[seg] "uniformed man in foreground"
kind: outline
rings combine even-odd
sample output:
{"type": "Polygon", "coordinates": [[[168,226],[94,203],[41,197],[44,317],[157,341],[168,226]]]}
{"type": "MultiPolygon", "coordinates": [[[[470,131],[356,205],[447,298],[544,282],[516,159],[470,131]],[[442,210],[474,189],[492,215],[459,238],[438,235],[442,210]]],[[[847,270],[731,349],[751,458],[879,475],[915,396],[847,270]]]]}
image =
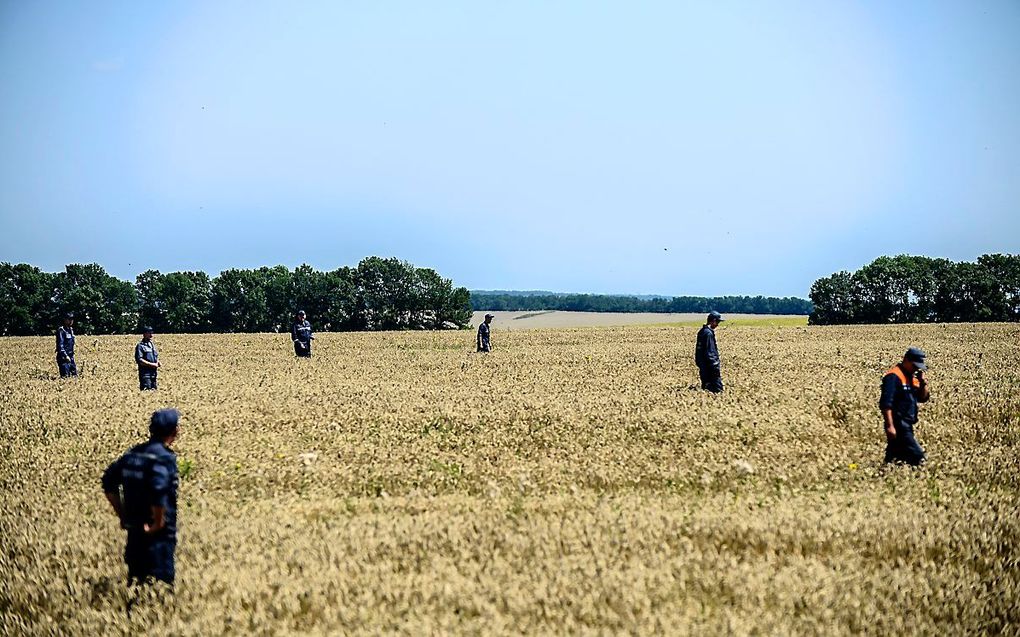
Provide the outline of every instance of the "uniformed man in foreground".
{"type": "Polygon", "coordinates": [[[887,445],[885,455],[885,463],[901,462],[913,466],[920,466],[925,460],[925,453],[914,437],[914,427],[918,420],[918,404],[929,401],[930,394],[924,372],[927,368],[925,361],[927,355],[918,347],[910,347],[906,352],[901,362],[889,370],[883,378],[879,405],[883,418],[887,445]]]}
{"type": "Polygon", "coordinates": [[[706,323],[697,334],[695,354],[695,361],[698,368],[702,389],[715,393],[720,393],[724,389],[721,377],[721,364],[715,336],[715,330],[724,320],[718,311],[713,311],[708,314],[706,323]]]}
{"type": "Polygon", "coordinates": [[[295,353],[298,357],[311,357],[311,342],[314,338],[310,322],[306,320],[306,313],[302,310],[297,313],[296,318],[291,330],[291,334],[294,345],[295,353]]]}
{"type": "Polygon", "coordinates": [[[492,314],[486,314],[483,321],[479,326],[476,339],[477,348],[477,352],[491,352],[490,337],[490,326],[491,322],[494,317],[492,314]]]}
{"type": "Polygon", "coordinates": [[[128,583],[133,584],[145,584],[157,580],[173,586],[175,574],[174,556],[176,545],[178,473],[176,455],[170,450],[179,433],[179,413],[174,409],[161,409],[152,414],[149,427],[150,440],[134,447],[108,467],[102,477],[102,488],[127,535],[124,558],[128,568],[128,583]]]}
{"type": "Polygon", "coordinates": [[[138,368],[140,390],[157,390],[157,373],[160,366],[157,348],[152,340],[153,329],[146,325],[143,329],[143,338],[135,347],[135,358],[138,368]]]}
{"type": "Polygon", "coordinates": [[[64,315],[63,324],[57,331],[56,338],[56,360],[59,372],[61,378],[73,377],[78,375],[74,354],[75,342],[75,337],[73,329],[74,316],[71,312],[64,315]]]}

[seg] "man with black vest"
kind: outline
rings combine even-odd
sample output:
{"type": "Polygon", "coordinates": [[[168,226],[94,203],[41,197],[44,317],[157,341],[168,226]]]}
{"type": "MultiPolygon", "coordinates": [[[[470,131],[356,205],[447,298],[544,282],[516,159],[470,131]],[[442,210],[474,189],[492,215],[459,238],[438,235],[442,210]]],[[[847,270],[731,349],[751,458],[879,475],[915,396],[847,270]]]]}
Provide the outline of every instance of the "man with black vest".
{"type": "Polygon", "coordinates": [[[127,541],[124,556],[128,569],[128,579],[130,584],[145,584],[157,579],[173,586],[175,575],[174,553],[176,548],[178,472],[176,455],[169,449],[179,434],[179,413],[174,409],[161,409],[152,414],[149,425],[150,439],[146,442],[135,446],[108,467],[102,477],[102,487],[106,497],[127,533],[127,541]]]}

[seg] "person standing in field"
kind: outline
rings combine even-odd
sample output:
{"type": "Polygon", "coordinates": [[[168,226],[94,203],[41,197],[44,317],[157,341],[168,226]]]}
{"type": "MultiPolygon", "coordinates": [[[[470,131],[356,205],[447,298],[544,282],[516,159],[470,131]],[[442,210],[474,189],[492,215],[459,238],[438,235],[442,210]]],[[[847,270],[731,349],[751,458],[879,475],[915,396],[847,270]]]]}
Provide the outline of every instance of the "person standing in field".
{"type": "Polygon", "coordinates": [[[124,558],[128,568],[128,582],[133,585],[144,584],[157,580],[173,585],[175,574],[174,556],[176,545],[178,472],[176,456],[170,448],[179,434],[179,413],[174,409],[162,409],[152,413],[149,426],[150,440],[134,447],[110,465],[104,472],[101,482],[104,493],[127,536],[124,558]]]}
{"type": "Polygon", "coordinates": [[[138,368],[140,390],[157,390],[157,372],[160,367],[157,348],[152,340],[153,329],[146,325],[143,329],[143,338],[135,347],[135,358],[138,368]]]}
{"type": "Polygon", "coordinates": [[[906,352],[901,362],[889,370],[883,378],[879,406],[883,419],[887,443],[884,463],[902,462],[912,466],[919,466],[925,462],[925,453],[914,437],[914,426],[918,420],[918,404],[929,401],[930,394],[924,372],[927,368],[925,363],[926,355],[922,350],[916,347],[910,347],[906,352]]]}
{"type": "Polygon", "coordinates": [[[720,393],[724,389],[721,377],[721,364],[715,336],[715,330],[724,320],[718,311],[713,311],[708,314],[706,323],[698,333],[695,351],[695,361],[698,368],[702,389],[715,393],[720,393]]]}
{"type": "Polygon", "coordinates": [[[292,326],[291,333],[296,356],[301,357],[311,357],[311,342],[314,338],[310,322],[306,320],[306,313],[302,310],[297,313],[295,321],[292,326]]]}
{"type": "Polygon", "coordinates": [[[490,335],[490,326],[491,322],[494,317],[492,314],[486,314],[483,321],[479,326],[476,339],[477,352],[491,352],[490,335]]]}
{"type": "Polygon", "coordinates": [[[56,336],[56,361],[58,366],[58,370],[61,378],[74,377],[78,375],[74,354],[75,338],[73,328],[74,316],[71,312],[64,315],[63,324],[58,330],[56,336]]]}

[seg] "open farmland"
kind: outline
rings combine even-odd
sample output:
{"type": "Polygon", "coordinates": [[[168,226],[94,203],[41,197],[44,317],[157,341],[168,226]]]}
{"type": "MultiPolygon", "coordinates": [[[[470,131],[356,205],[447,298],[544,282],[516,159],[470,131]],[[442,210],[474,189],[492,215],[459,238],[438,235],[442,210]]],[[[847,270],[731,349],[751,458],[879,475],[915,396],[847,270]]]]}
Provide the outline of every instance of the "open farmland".
{"type": "Polygon", "coordinates": [[[131,355],[135,337],[78,337],[80,380],[56,381],[51,338],[0,338],[0,633],[102,634],[163,624],[159,632],[190,634],[440,632],[529,633],[619,631],[685,633],[1016,633],[1020,615],[1020,325],[932,325],[869,327],[724,327],[718,332],[728,392],[718,397],[697,391],[692,355],[695,326],[495,331],[492,355],[473,355],[473,332],[319,334],[312,360],[295,360],[286,335],[155,336],[163,359],[159,392],[138,393],[131,355]],[[126,618],[122,535],[99,490],[99,475],[108,462],[143,437],[149,412],[166,404],[179,407],[185,417],[177,449],[182,469],[177,595],[170,611],[150,606],[126,618]],[[928,350],[933,401],[923,407],[918,436],[931,461],[925,470],[881,470],[883,442],[876,405],[880,377],[911,343],[928,350]]]}
{"type": "MultiPolygon", "coordinates": [[[[706,313],[650,313],[547,311],[478,311],[473,313],[473,324],[477,325],[488,312],[494,315],[493,331],[523,329],[552,328],[609,327],[636,325],[700,325],[704,323],[706,313]]],[[[807,316],[791,315],[770,315],[730,314],[725,314],[727,322],[745,324],[750,323],[791,326],[807,324],[807,316]]]]}

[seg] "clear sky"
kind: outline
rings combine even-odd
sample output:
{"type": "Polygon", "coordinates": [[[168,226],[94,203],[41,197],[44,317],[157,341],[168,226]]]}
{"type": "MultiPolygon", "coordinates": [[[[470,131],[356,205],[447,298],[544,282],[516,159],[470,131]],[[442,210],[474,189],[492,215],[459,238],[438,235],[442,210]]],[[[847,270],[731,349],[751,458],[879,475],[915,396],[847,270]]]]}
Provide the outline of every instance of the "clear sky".
{"type": "Polygon", "coordinates": [[[165,271],[308,263],[323,270],[353,264],[366,255],[395,256],[432,268],[471,288],[713,295],[730,294],[806,295],[813,279],[840,269],[855,269],[880,255],[904,253],[971,259],[985,252],[1020,252],[1020,1],[824,2],[291,2],[32,2],[0,0],[0,259],[60,270],[66,262],[97,262],[124,279],[151,267],[165,271]]]}

